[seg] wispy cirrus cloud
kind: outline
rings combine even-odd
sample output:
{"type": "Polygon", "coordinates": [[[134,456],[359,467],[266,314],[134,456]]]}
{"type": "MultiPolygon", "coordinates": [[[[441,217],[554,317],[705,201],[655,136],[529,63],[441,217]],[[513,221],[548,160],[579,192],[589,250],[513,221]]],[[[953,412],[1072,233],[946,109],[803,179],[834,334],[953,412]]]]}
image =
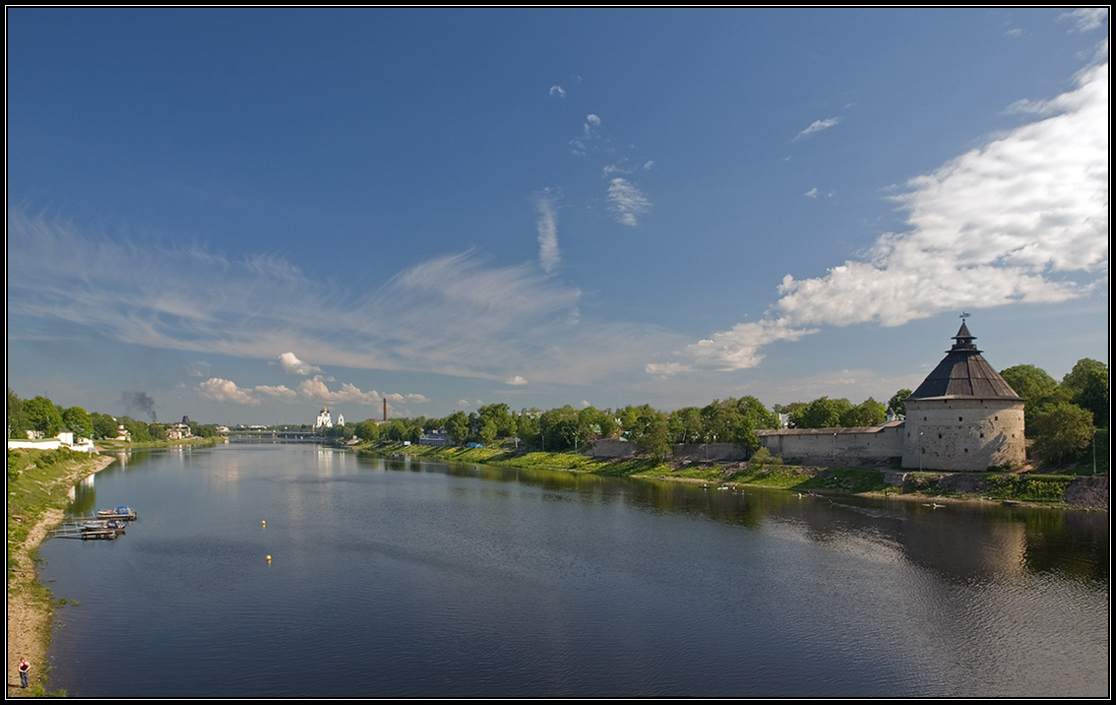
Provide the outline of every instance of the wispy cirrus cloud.
{"type": "Polygon", "coordinates": [[[953,309],[990,307],[1013,303],[1053,303],[1080,297],[1107,281],[1109,172],[1108,167],[1108,56],[1084,69],[1076,77],[1076,88],[1049,101],[1019,101],[1011,110],[1046,117],[1009,131],[925,174],[909,180],[892,199],[906,209],[908,230],[879,237],[862,260],[849,260],[821,277],[799,280],[788,274],[778,289],[780,296],[763,321],[741,324],[679,350],[680,361],[651,363],[645,371],[661,376],[696,369],[738,369],[757,366],[762,358],[761,348],[779,340],[796,340],[817,330],[819,325],[841,326],[872,321],[891,327],[953,309]]]}
{"type": "Polygon", "coordinates": [[[1071,12],[1061,14],[1057,19],[1060,22],[1068,20],[1074,24],[1070,31],[1085,32],[1100,28],[1108,21],[1109,15],[1109,8],[1105,7],[1096,7],[1092,8],[1080,8],[1071,12]]]}
{"type": "Polygon", "coordinates": [[[549,275],[561,261],[561,257],[558,245],[557,226],[556,195],[552,190],[548,189],[537,195],[535,201],[539,216],[537,223],[540,265],[549,275]]]}
{"type": "Polygon", "coordinates": [[[839,116],[822,120],[817,120],[797,134],[794,140],[800,139],[832,127],[838,124],[843,119],[839,116]]]}
{"type": "Polygon", "coordinates": [[[553,85],[549,90],[549,94],[552,96],[556,96],[560,98],[566,98],[566,91],[559,85],[553,85]]]}
{"type": "MultiPolygon", "coordinates": [[[[503,382],[518,375],[536,382],[585,383],[641,367],[653,350],[680,345],[678,336],[655,326],[588,321],[579,314],[580,291],[548,275],[533,262],[496,267],[472,250],[438,256],[403,270],[377,289],[355,292],[310,276],[281,258],[262,255],[233,260],[199,246],[165,245],[89,233],[61,218],[28,214],[18,206],[8,206],[9,339],[65,336],[79,341],[96,336],[143,347],[228,355],[270,362],[274,368],[303,376],[318,374],[324,365],[366,369],[419,371],[503,382]]],[[[201,394],[246,404],[307,394],[326,400],[348,393],[354,400],[367,392],[344,388],[326,393],[322,385],[262,388],[240,386],[197,368],[207,382],[201,394]]],[[[545,262],[546,237],[539,250],[545,262]]]]}
{"type": "Polygon", "coordinates": [[[617,222],[633,227],[638,225],[638,218],[649,210],[651,203],[643,193],[631,182],[621,177],[611,178],[607,200],[617,222]]]}

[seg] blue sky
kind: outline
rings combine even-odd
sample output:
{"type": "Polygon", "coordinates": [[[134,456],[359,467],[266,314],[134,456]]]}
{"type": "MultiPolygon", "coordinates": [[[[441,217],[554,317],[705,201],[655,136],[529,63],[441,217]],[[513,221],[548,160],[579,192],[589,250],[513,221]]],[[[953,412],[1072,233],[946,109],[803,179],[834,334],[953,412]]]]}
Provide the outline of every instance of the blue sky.
{"type": "Polygon", "coordinates": [[[751,393],[769,405],[822,397],[881,398],[917,385],[948,349],[962,310],[992,365],[1037,364],[1059,379],[1083,356],[1108,362],[1108,11],[1046,9],[476,10],[16,9],[8,14],[8,386],[23,398],[44,394],[60,405],[143,417],[127,400],[144,392],[163,421],[187,415],[203,422],[311,423],[323,404],[354,421],[379,416],[384,398],[395,416],[439,416],[502,401],[515,408],[649,403],[665,411],[751,393]]]}

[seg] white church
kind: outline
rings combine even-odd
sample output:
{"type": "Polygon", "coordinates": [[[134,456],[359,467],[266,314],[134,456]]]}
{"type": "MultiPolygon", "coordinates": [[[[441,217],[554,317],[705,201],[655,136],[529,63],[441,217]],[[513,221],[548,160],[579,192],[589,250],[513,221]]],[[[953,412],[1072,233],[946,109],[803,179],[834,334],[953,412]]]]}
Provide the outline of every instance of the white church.
{"type": "MultiPolygon", "coordinates": [[[[327,407],[323,407],[314,424],[314,429],[317,430],[323,428],[332,428],[334,425],[327,407]]],[[[343,414],[338,414],[336,425],[339,426],[344,426],[344,419],[343,414]]]]}

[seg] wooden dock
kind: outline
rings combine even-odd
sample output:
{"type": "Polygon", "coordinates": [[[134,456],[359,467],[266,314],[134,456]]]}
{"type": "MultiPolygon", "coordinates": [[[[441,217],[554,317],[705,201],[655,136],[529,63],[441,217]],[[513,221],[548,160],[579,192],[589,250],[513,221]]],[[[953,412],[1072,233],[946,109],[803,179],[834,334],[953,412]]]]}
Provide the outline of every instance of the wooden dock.
{"type": "Polygon", "coordinates": [[[85,540],[113,540],[124,534],[126,524],[137,519],[136,512],[127,507],[122,506],[114,510],[99,510],[96,516],[86,517],[75,517],[55,528],[51,533],[52,538],[69,538],[85,540]]]}
{"type": "Polygon", "coordinates": [[[125,533],[124,522],[114,521],[90,521],[66,523],[59,526],[50,534],[54,538],[70,538],[86,540],[112,540],[125,533]]]}

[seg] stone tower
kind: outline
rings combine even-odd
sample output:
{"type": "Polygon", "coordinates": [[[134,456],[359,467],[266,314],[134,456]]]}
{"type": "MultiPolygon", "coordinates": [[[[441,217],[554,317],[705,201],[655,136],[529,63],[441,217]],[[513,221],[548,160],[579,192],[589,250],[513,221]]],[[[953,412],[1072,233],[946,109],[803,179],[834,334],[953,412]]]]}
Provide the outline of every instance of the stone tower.
{"type": "Polygon", "coordinates": [[[903,456],[903,467],[908,470],[985,471],[991,466],[1018,466],[1025,462],[1024,417],[1024,401],[981,355],[972,342],[974,338],[963,322],[947,355],[906,401],[906,414],[903,456]]]}

